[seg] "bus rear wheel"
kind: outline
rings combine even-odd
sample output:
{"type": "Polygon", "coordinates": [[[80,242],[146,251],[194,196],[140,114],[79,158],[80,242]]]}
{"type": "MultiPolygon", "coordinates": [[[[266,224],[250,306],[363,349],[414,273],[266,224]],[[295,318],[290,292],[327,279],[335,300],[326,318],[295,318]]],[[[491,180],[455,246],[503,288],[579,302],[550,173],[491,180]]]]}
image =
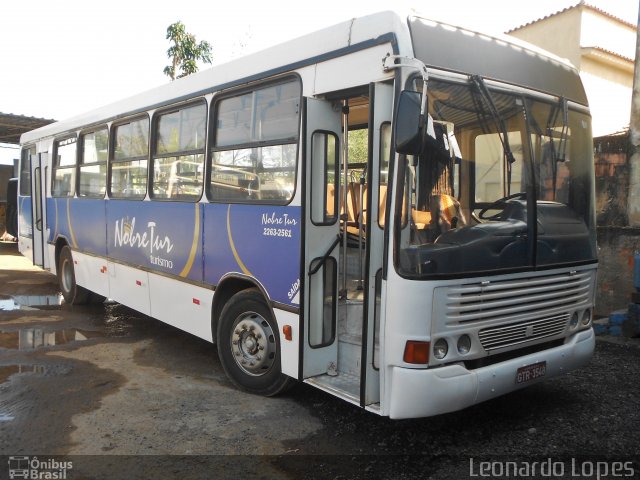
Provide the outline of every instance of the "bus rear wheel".
{"type": "Polygon", "coordinates": [[[250,393],[271,396],[278,394],[290,386],[293,380],[281,373],[281,361],[279,335],[276,323],[260,292],[255,288],[236,293],[227,303],[221,313],[217,331],[218,354],[224,370],[231,381],[239,388],[250,393]]]}
{"type": "Polygon", "coordinates": [[[75,278],[75,272],[71,249],[65,245],[60,252],[57,272],[59,285],[61,292],[66,303],[73,305],[77,305],[86,304],[89,300],[91,292],[77,284],[75,278]]]}

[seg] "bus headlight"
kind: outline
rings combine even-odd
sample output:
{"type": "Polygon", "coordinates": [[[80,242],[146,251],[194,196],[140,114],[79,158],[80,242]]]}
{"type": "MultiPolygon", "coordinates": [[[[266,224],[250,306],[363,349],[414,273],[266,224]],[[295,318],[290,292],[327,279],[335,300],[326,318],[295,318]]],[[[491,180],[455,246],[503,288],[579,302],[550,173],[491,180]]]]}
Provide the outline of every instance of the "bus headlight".
{"type": "Polygon", "coordinates": [[[438,340],[437,340],[434,345],[434,357],[439,360],[442,360],[447,355],[448,351],[448,344],[446,340],[447,339],[442,338],[438,340]]]}
{"type": "Polygon", "coordinates": [[[573,329],[578,325],[579,318],[577,312],[574,312],[571,317],[570,322],[570,328],[573,329]]]}
{"type": "Polygon", "coordinates": [[[586,309],[583,313],[582,318],[582,322],[581,320],[582,325],[587,326],[591,322],[592,318],[592,314],[591,309],[586,309]]]}
{"type": "Polygon", "coordinates": [[[464,355],[468,354],[471,348],[471,339],[468,334],[463,334],[465,335],[460,336],[457,343],[457,349],[459,354],[464,355]]]}

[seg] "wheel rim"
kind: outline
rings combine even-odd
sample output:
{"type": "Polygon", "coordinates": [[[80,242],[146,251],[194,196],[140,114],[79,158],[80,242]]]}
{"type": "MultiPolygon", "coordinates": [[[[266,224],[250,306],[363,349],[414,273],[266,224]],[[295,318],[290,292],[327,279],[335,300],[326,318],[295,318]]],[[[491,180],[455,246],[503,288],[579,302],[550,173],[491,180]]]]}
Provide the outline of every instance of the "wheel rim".
{"type": "Polygon", "coordinates": [[[62,286],[65,292],[71,293],[73,287],[74,281],[73,268],[69,260],[65,259],[62,265],[62,273],[61,277],[62,281],[62,286]]]}
{"type": "Polygon", "coordinates": [[[247,374],[254,376],[260,376],[269,372],[275,361],[276,355],[276,345],[274,333],[268,322],[260,315],[254,312],[246,312],[239,316],[234,323],[231,332],[231,348],[234,360],[240,369],[247,374]]]}

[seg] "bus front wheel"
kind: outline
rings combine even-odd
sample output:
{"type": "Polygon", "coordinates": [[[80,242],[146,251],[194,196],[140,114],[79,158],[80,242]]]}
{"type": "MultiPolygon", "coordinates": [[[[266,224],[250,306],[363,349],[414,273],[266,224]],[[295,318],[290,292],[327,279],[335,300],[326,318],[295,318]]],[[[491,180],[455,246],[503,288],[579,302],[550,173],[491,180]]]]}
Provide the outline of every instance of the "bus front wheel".
{"type": "Polygon", "coordinates": [[[64,246],[60,252],[57,272],[59,285],[61,292],[66,303],[73,305],[87,304],[90,296],[90,291],[76,284],[74,264],[71,250],[68,246],[64,246]]]}
{"type": "Polygon", "coordinates": [[[255,288],[236,293],[227,303],[222,310],[217,330],[218,354],[225,373],[237,387],[251,393],[270,396],[280,393],[290,385],[291,380],[281,372],[280,342],[276,323],[260,292],[255,288]]]}

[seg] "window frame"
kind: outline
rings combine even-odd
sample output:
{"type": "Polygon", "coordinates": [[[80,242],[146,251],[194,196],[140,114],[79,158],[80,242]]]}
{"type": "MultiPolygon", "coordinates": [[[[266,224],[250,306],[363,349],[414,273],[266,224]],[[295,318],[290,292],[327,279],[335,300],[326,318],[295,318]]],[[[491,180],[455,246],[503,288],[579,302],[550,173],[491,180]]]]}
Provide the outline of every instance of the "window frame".
{"type": "MultiPolygon", "coordinates": [[[[310,218],[312,223],[317,226],[324,226],[333,225],[340,219],[340,154],[342,146],[339,138],[335,132],[323,129],[316,129],[311,134],[311,160],[313,163],[314,157],[314,142],[316,134],[324,135],[325,139],[323,147],[323,162],[322,180],[323,190],[318,194],[318,189],[314,177],[310,183],[311,203],[321,202],[323,212],[321,221],[314,217],[313,204],[310,211],[310,218]],[[329,150],[328,145],[328,139],[331,135],[335,140],[335,149],[336,161],[333,168],[334,178],[334,198],[333,202],[334,214],[330,216],[327,213],[327,190],[329,173],[332,171],[327,168],[327,164],[329,150]]],[[[314,172],[312,166],[308,166],[312,169],[311,173],[312,177],[314,172]]]]}
{"type": "Polygon", "coordinates": [[[116,200],[144,201],[148,194],[149,188],[149,174],[150,152],[151,119],[148,112],[144,112],[113,123],[110,125],[109,145],[108,150],[109,152],[107,174],[107,194],[109,199],[116,200]],[[112,190],[112,181],[113,165],[120,163],[130,162],[146,160],[145,191],[143,195],[139,196],[114,196],[112,190]],[[115,159],[115,144],[117,136],[117,128],[143,119],[147,119],[147,151],[146,156],[129,157],[125,159],[115,159]]]}
{"type": "Polygon", "coordinates": [[[378,185],[378,204],[377,226],[382,230],[384,230],[389,217],[387,201],[389,200],[389,194],[391,190],[392,178],[390,177],[391,171],[391,165],[394,158],[393,143],[392,122],[387,120],[380,123],[378,132],[379,140],[378,185]],[[385,185],[387,189],[385,202],[381,205],[380,201],[383,182],[382,183],[383,160],[386,154],[388,157],[386,164],[387,170],[387,176],[385,185]],[[383,136],[384,138],[384,128],[388,128],[389,132],[389,142],[388,149],[385,154],[383,136]],[[382,221],[382,215],[384,212],[384,221],[382,221]]]}
{"type": "Polygon", "coordinates": [[[302,120],[304,114],[303,99],[303,88],[301,76],[296,73],[254,83],[250,85],[232,89],[215,95],[211,102],[209,116],[209,125],[207,146],[205,187],[204,194],[210,203],[233,204],[263,205],[284,206],[291,204],[296,197],[300,170],[300,159],[302,120]],[[289,199],[282,201],[276,201],[272,199],[264,200],[240,199],[224,199],[218,198],[211,192],[211,183],[213,168],[213,157],[215,153],[220,152],[253,148],[261,148],[285,145],[295,145],[295,159],[293,191],[289,199]],[[287,83],[296,83],[299,88],[299,105],[296,135],[273,140],[248,142],[216,147],[217,136],[216,131],[220,102],[252,92],[287,83]]]}
{"type": "MultiPolygon", "coordinates": [[[[311,333],[309,335],[307,341],[308,346],[312,349],[320,349],[332,345],[335,341],[338,335],[337,321],[338,319],[337,307],[338,301],[338,289],[336,288],[338,284],[338,262],[336,258],[330,256],[323,259],[320,257],[313,259],[311,264],[318,262],[323,262],[322,267],[311,276],[310,281],[321,281],[322,291],[322,315],[321,317],[323,330],[321,342],[316,344],[313,341],[311,333]],[[330,310],[330,335],[327,339],[324,336],[327,318],[325,316],[328,306],[330,310]],[[326,304],[327,293],[329,293],[331,300],[330,304],[326,304]],[[331,271],[327,275],[327,267],[331,264],[331,271]],[[316,279],[321,270],[321,279],[316,279]]],[[[313,320],[310,315],[306,325],[310,332],[313,320]]],[[[309,306],[310,310],[316,306],[310,304],[309,306]]]]}
{"type": "Polygon", "coordinates": [[[22,197],[30,197],[32,192],[32,180],[31,175],[32,171],[31,164],[31,156],[37,155],[36,144],[31,144],[22,146],[20,162],[19,179],[19,184],[18,195],[22,197]],[[26,153],[26,159],[23,157],[26,153]],[[24,182],[25,178],[26,177],[27,182],[24,182]],[[27,168],[24,167],[26,163],[27,168]]]}
{"type": "Polygon", "coordinates": [[[109,180],[109,163],[111,151],[111,128],[107,123],[82,130],[78,135],[77,171],[76,180],[76,197],[83,199],[104,199],[107,195],[109,180]],[[81,183],[81,172],[83,166],[93,166],[100,165],[105,164],[105,192],[101,195],[81,195],[80,189],[81,183]],[[101,130],[107,130],[107,159],[103,162],[99,161],[90,163],[84,163],[84,137],[89,134],[97,132],[101,130]]]}
{"type": "Polygon", "coordinates": [[[149,155],[147,191],[150,199],[154,201],[166,202],[199,203],[205,195],[208,174],[207,173],[209,140],[210,136],[210,124],[211,120],[209,103],[204,96],[199,96],[180,103],[170,105],[156,111],[154,113],[150,123],[149,150],[149,155]],[[198,198],[164,198],[155,196],[153,192],[154,180],[153,175],[156,159],[193,155],[198,155],[203,154],[203,161],[202,165],[203,169],[202,190],[198,198]],[[158,133],[157,129],[160,118],[165,115],[202,104],[204,105],[205,109],[204,119],[205,123],[205,137],[202,149],[189,150],[158,154],[157,151],[157,143],[158,133]]]}
{"type": "Polygon", "coordinates": [[[78,147],[79,137],[76,131],[74,134],[69,134],[56,138],[54,138],[52,152],[53,150],[51,182],[50,187],[51,188],[51,198],[75,198],[77,192],[78,170],[78,147]],[[75,162],[73,166],[58,166],[58,153],[59,145],[62,141],[75,139],[75,162]],[[71,187],[73,190],[65,195],[59,195],[55,193],[56,178],[56,174],[59,169],[66,170],[75,170],[73,182],[71,183],[71,187]]]}

